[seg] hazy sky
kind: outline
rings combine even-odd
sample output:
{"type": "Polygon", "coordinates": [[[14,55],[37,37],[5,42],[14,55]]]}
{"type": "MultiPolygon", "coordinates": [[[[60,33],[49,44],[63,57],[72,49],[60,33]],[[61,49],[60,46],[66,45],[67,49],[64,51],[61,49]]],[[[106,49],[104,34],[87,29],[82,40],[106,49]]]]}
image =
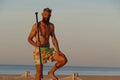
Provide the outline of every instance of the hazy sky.
{"type": "Polygon", "coordinates": [[[59,44],[60,48],[68,58],[68,62],[67,67],[68,65],[75,66],[97,66],[120,67],[120,14],[120,1],[118,0],[0,0],[0,64],[28,64],[32,65],[34,64],[33,55],[32,57],[34,47],[30,45],[27,41],[27,38],[32,27],[32,26],[35,22],[35,14],[34,14],[37,10],[39,13],[39,20],[41,20],[41,13],[43,9],[43,8],[48,7],[52,9],[52,13],[51,22],[54,23],[55,27],[55,31],[59,44]]]}

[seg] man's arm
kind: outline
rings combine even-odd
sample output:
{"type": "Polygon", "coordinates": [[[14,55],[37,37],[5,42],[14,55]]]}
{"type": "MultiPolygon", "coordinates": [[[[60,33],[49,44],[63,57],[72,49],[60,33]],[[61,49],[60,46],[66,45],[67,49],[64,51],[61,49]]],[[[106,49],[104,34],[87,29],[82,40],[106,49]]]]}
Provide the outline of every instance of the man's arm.
{"type": "Polygon", "coordinates": [[[52,42],[54,46],[56,49],[57,53],[60,53],[60,51],[57,39],[56,38],[54,31],[54,26],[53,23],[51,28],[52,32],[51,34],[52,42]]]}
{"type": "Polygon", "coordinates": [[[33,40],[33,39],[35,36],[37,32],[37,29],[35,24],[34,24],[30,33],[28,37],[28,42],[32,45],[36,47],[37,45],[33,40]]]}

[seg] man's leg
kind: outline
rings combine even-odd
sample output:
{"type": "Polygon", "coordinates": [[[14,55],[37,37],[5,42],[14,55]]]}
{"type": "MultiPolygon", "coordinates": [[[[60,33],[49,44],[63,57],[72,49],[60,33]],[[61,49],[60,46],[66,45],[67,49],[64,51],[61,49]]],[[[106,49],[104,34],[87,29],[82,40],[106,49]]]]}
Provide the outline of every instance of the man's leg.
{"type": "Polygon", "coordinates": [[[35,80],[41,80],[42,76],[42,70],[40,70],[44,67],[39,65],[41,64],[36,64],[36,75],[35,80]],[[41,69],[41,67],[42,67],[42,68],[41,69]]]}
{"type": "Polygon", "coordinates": [[[56,62],[57,60],[57,62],[54,67],[50,70],[48,74],[49,74],[50,77],[54,80],[58,80],[58,79],[54,74],[55,71],[63,66],[67,63],[67,59],[64,54],[60,55],[58,54],[54,54],[54,58],[56,62]]]}

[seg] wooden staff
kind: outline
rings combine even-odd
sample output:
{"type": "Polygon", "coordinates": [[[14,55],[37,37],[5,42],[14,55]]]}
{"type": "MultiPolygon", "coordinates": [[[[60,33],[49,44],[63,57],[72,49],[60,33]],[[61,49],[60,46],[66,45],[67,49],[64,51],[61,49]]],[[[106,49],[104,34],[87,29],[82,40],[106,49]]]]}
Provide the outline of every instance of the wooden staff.
{"type": "MultiPolygon", "coordinates": [[[[39,34],[40,36],[39,31],[41,30],[38,20],[38,12],[35,12],[36,18],[37,29],[38,35],[38,42],[40,42],[40,37],[39,34]]],[[[40,47],[39,45],[39,49],[40,59],[40,66],[41,70],[40,68],[41,72],[41,78],[43,78],[43,67],[42,60],[41,56],[42,58],[41,51],[40,47]]]]}

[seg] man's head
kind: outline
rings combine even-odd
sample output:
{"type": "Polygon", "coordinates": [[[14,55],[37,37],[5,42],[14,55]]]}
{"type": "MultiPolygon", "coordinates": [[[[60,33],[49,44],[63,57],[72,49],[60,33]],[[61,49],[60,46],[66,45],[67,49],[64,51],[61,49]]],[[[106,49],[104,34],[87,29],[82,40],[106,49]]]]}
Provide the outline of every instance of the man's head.
{"type": "Polygon", "coordinates": [[[49,18],[50,20],[52,10],[48,8],[44,8],[42,14],[43,20],[48,21],[49,21],[49,18]]]}

